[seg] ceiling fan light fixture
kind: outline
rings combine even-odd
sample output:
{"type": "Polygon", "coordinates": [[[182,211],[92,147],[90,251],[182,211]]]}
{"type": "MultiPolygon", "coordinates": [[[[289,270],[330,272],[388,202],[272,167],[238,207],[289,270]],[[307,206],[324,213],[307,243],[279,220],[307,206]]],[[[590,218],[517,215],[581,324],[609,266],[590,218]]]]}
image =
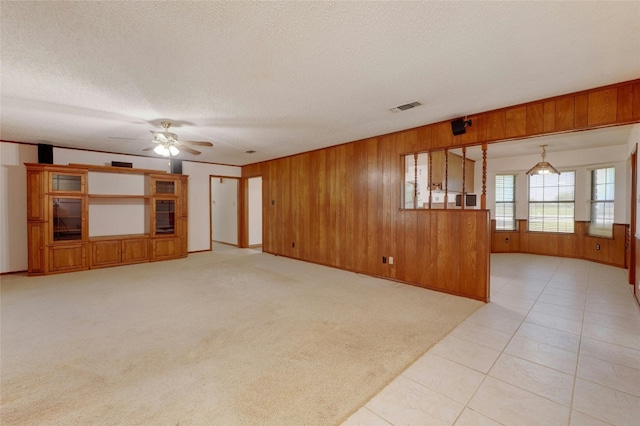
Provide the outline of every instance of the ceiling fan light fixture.
{"type": "Polygon", "coordinates": [[[157,154],[162,156],[167,157],[171,155],[170,150],[168,147],[162,144],[158,144],[154,149],[153,151],[157,154]]]}
{"type": "Polygon", "coordinates": [[[542,161],[537,163],[537,164],[526,172],[527,175],[536,175],[557,174],[561,174],[558,170],[549,163],[545,161],[546,153],[546,149],[544,148],[548,145],[541,145],[542,151],[541,158],[542,156],[542,161]]]}
{"type": "Polygon", "coordinates": [[[171,156],[177,156],[180,152],[176,146],[170,145],[168,148],[169,152],[171,156]]]}

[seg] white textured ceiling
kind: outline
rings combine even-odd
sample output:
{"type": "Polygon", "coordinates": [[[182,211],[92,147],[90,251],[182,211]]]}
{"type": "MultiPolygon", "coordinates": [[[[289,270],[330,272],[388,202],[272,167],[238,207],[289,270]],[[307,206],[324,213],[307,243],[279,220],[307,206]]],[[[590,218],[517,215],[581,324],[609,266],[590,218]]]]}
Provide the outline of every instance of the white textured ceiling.
{"type": "Polygon", "coordinates": [[[470,114],[640,77],[640,2],[108,2],[15,2],[3,0],[0,4],[1,28],[1,139],[136,154],[150,143],[150,129],[159,130],[162,119],[175,121],[174,131],[184,140],[210,140],[216,145],[197,156],[182,153],[180,158],[236,165],[243,165],[470,114]],[[388,108],[417,100],[425,105],[400,113],[391,113],[388,108]],[[138,138],[142,141],[114,139],[109,137],[138,138]]]}

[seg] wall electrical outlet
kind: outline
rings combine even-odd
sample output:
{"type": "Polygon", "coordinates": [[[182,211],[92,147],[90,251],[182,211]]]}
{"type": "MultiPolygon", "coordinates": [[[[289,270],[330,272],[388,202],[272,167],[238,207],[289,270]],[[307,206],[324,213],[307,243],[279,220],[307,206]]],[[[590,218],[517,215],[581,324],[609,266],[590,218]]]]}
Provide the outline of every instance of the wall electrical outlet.
{"type": "Polygon", "coordinates": [[[596,250],[600,250],[601,246],[600,248],[600,244],[596,244],[596,250]]]}
{"type": "Polygon", "coordinates": [[[382,263],[385,264],[387,263],[387,259],[386,256],[383,256],[382,259],[382,263]]]}
{"type": "Polygon", "coordinates": [[[509,238],[505,238],[505,243],[509,243],[509,238]]]}
{"type": "Polygon", "coordinates": [[[389,257],[389,264],[392,265],[394,264],[394,259],[393,257],[389,257]]]}

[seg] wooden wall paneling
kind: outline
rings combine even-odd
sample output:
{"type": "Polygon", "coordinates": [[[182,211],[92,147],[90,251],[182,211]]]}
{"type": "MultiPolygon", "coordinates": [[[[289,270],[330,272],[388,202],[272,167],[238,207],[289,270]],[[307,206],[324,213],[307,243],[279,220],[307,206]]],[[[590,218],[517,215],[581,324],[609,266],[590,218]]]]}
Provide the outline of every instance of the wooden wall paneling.
{"type": "Polygon", "coordinates": [[[617,88],[610,88],[594,92],[590,92],[588,95],[588,126],[594,126],[608,124],[616,122],[617,114],[617,88]]]}
{"type": "Polygon", "coordinates": [[[556,111],[556,101],[548,101],[543,103],[543,132],[547,133],[555,131],[556,111]]]}
{"type": "Polygon", "coordinates": [[[435,272],[437,268],[437,251],[435,248],[435,230],[433,225],[435,212],[434,210],[425,210],[421,211],[417,211],[415,216],[416,222],[416,239],[410,251],[406,253],[405,263],[411,263],[412,273],[416,280],[409,280],[423,286],[436,287],[436,281],[435,272]]]}
{"type": "Polygon", "coordinates": [[[318,194],[321,214],[319,219],[319,230],[318,241],[323,263],[328,264],[329,260],[329,249],[332,245],[329,244],[330,239],[333,239],[334,231],[335,227],[331,226],[331,191],[330,170],[335,166],[329,162],[329,153],[334,150],[330,149],[328,150],[322,150],[318,152],[319,158],[319,180],[320,185],[318,189],[318,194]]]}
{"type": "Polygon", "coordinates": [[[326,151],[326,163],[325,167],[327,195],[327,215],[325,251],[325,263],[329,265],[336,265],[337,261],[334,248],[339,247],[339,239],[337,233],[337,217],[336,213],[339,207],[339,194],[336,185],[338,172],[337,155],[337,149],[333,148],[326,151]]]}
{"type": "Polygon", "coordinates": [[[369,208],[368,167],[367,144],[361,143],[355,147],[354,158],[352,165],[355,176],[356,188],[354,196],[354,204],[356,211],[353,219],[354,223],[354,241],[360,241],[360,244],[355,244],[354,249],[356,253],[354,268],[357,271],[362,272],[367,271],[369,247],[371,243],[368,230],[369,213],[368,208],[369,208]]]}
{"type": "Polygon", "coordinates": [[[396,278],[403,281],[414,282],[419,282],[420,279],[418,262],[416,262],[419,238],[418,225],[418,211],[414,210],[401,210],[398,221],[396,222],[398,227],[395,259],[396,267],[396,278]]]}
{"type": "Polygon", "coordinates": [[[612,259],[611,263],[621,267],[628,267],[627,258],[627,252],[629,249],[627,245],[627,238],[629,227],[627,224],[613,224],[613,239],[608,243],[612,253],[612,259]]]}
{"type": "Polygon", "coordinates": [[[506,138],[506,115],[505,110],[498,110],[500,111],[491,112],[487,114],[487,141],[494,141],[504,139],[506,138]]]}
{"type": "Polygon", "coordinates": [[[476,135],[476,142],[478,143],[487,141],[487,129],[488,127],[487,114],[480,114],[475,116],[472,118],[473,123],[472,125],[475,129],[476,135]]]}
{"type": "Polygon", "coordinates": [[[580,258],[621,267],[625,267],[626,251],[625,245],[626,239],[625,234],[628,230],[628,225],[622,224],[614,224],[614,234],[613,238],[596,237],[587,235],[588,222],[576,221],[575,234],[555,234],[526,232],[526,220],[520,220],[520,231],[495,231],[495,220],[492,220],[491,229],[491,253],[497,253],[516,252],[565,257],[580,258]],[[600,250],[596,250],[596,244],[600,244],[600,250]],[[509,238],[509,243],[504,242],[504,238],[509,238]]]}
{"type": "Polygon", "coordinates": [[[307,245],[304,238],[304,219],[309,217],[312,213],[307,201],[309,188],[307,181],[307,175],[310,171],[303,169],[308,165],[304,156],[291,158],[290,173],[290,183],[289,181],[290,193],[287,195],[291,205],[291,209],[287,211],[287,214],[291,230],[288,237],[284,242],[289,254],[296,258],[301,258],[301,252],[307,245]]]}
{"type": "Polygon", "coordinates": [[[478,132],[479,126],[478,119],[475,117],[467,117],[472,122],[471,126],[467,126],[465,133],[459,136],[459,141],[461,145],[465,145],[476,144],[478,141],[479,130],[478,132]]]}
{"type": "Polygon", "coordinates": [[[505,133],[507,138],[520,137],[527,135],[527,108],[523,106],[522,107],[510,108],[505,111],[505,133]]]}
{"type": "Polygon", "coordinates": [[[460,250],[460,239],[454,237],[459,235],[459,231],[458,220],[456,216],[459,212],[454,213],[441,210],[433,210],[436,220],[435,224],[432,222],[432,234],[435,226],[435,247],[431,247],[436,251],[435,261],[436,275],[436,286],[450,292],[460,293],[460,271],[458,255],[460,250]]]}
{"type": "Polygon", "coordinates": [[[554,131],[566,131],[574,128],[575,122],[575,96],[566,96],[555,100],[555,122],[554,131]]]}
{"type": "Polygon", "coordinates": [[[526,106],[526,133],[529,135],[535,135],[544,132],[545,119],[548,115],[545,115],[545,103],[537,103],[526,106]]]}
{"type": "Polygon", "coordinates": [[[395,138],[392,134],[378,138],[379,166],[381,172],[379,213],[381,217],[382,228],[380,245],[382,253],[387,256],[394,258],[394,264],[388,263],[383,270],[383,276],[391,278],[395,278],[396,274],[396,231],[395,221],[398,208],[398,204],[394,202],[395,198],[394,195],[398,193],[400,170],[399,157],[391,148],[395,143],[395,138]]]}
{"type": "Polygon", "coordinates": [[[483,279],[478,273],[478,263],[479,252],[486,248],[478,238],[477,225],[477,214],[465,211],[456,214],[458,221],[458,225],[460,232],[456,237],[460,243],[460,250],[456,258],[456,263],[460,263],[457,268],[460,272],[460,285],[458,289],[458,294],[467,294],[479,297],[481,292],[478,285],[483,279]]]}
{"type": "Polygon", "coordinates": [[[352,211],[351,206],[348,205],[347,194],[347,148],[344,144],[336,148],[337,154],[337,178],[335,184],[335,188],[337,195],[338,207],[336,213],[336,232],[338,244],[334,247],[336,259],[333,263],[336,267],[346,268],[347,251],[351,251],[351,241],[347,239],[347,211],[352,211]]]}
{"type": "Polygon", "coordinates": [[[581,94],[574,97],[575,104],[575,108],[574,129],[583,128],[588,126],[588,119],[589,109],[588,105],[589,101],[589,94],[581,94]]]}
{"type": "Polygon", "coordinates": [[[633,119],[633,87],[632,83],[627,85],[618,87],[617,99],[616,120],[620,122],[625,121],[629,121],[633,119]]]}
{"type": "Polygon", "coordinates": [[[291,157],[286,157],[282,162],[281,166],[276,170],[277,176],[277,182],[279,194],[279,199],[276,206],[277,216],[277,221],[280,232],[279,244],[278,248],[279,252],[289,256],[291,255],[291,239],[292,235],[290,222],[287,214],[292,207],[299,207],[299,205],[292,206],[293,199],[290,197],[291,169],[291,157]]]}
{"type": "Polygon", "coordinates": [[[640,119],[640,82],[633,83],[633,119],[636,120],[640,119]]]}
{"type": "Polygon", "coordinates": [[[296,167],[291,169],[296,173],[300,173],[299,177],[293,178],[298,180],[297,193],[291,195],[292,203],[296,212],[296,235],[292,236],[295,240],[295,247],[293,247],[294,240],[286,241],[287,247],[291,247],[292,253],[305,260],[310,260],[319,257],[319,250],[317,236],[319,232],[319,196],[318,189],[320,185],[318,178],[320,165],[314,156],[315,152],[311,152],[302,155],[295,158],[296,167]]]}
{"type": "Polygon", "coordinates": [[[490,295],[490,265],[491,261],[490,248],[490,210],[485,210],[482,212],[474,212],[477,221],[476,228],[476,233],[477,255],[478,259],[476,263],[476,283],[475,287],[469,287],[469,282],[465,288],[475,292],[479,299],[489,303],[490,295]]]}
{"type": "Polygon", "coordinates": [[[396,147],[395,152],[401,154],[412,153],[426,150],[426,147],[430,146],[432,135],[432,126],[424,126],[414,129],[410,129],[404,132],[399,132],[393,135],[396,142],[396,147]]]}
{"type": "Polygon", "coordinates": [[[345,164],[346,168],[345,181],[345,198],[346,202],[345,211],[345,241],[349,246],[345,254],[345,268],[349,270],[356,270],[358,253],[361,249],[357,243],[362,236],[357,234],[356,219],[361,210],[361,206],[356,201],[357,193],[359,189],[359,172],[356,168],[355,165],[359,159],[356,151],[358,144],[349,144],[345,146],[345,164]]]}
{"type": "Polygon", "coordinates": [[[431,143],[433,145],[429,148],[444,148],[449,147],[453,145],[453,135],[450,122],[445,122],[441,123],[434,124],[431,143]]]}
{"type": "Polygon", "coordinates": [[[366,173],[367,177],[366,181],[367,203],[367,225],[366,229],[367,239],[365,270],[370,271],[376,275],[384,275],[382,271],[386,270],[387,264],[382,264],[382,256],[387,256],[387,254],[382,252],[381,236],[382,226],[382,218],[380,202],[382,189],[381,180],[382,171],[379,166],[378,138],[369,138],[366,143],[367,160],[365,163],[367,168],[366,173]]]}

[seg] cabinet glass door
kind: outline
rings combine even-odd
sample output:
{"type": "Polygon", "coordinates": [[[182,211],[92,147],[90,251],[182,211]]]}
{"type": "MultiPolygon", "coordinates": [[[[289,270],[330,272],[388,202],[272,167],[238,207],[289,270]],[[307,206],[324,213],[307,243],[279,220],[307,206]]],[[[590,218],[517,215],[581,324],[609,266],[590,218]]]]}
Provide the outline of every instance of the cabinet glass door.
{"type": "Polygon", "coordinates": [[[155,183],[155,193],[158,194],[175,194],[175,183],[174,181],[170,181],[156,180],[155,183]]]}
{"type": "Polygon", "coordinates": [[[53,228],[53,241],[82,240],[82,199],[78,198],[53,198],[53,218],[52,222],[53,228]]]}
{"type": "Polygon", "coordinates": [[[166,235],[175,234],[175,208],[176,200],[155,200],[155,235],[166,235]]]}
{"type": "Polygon", "coordinates": [[[53,173],[52,176],[52,190],[62,192],[82,192],[82,176],[78,175],[72,175],[53,173]]]}

